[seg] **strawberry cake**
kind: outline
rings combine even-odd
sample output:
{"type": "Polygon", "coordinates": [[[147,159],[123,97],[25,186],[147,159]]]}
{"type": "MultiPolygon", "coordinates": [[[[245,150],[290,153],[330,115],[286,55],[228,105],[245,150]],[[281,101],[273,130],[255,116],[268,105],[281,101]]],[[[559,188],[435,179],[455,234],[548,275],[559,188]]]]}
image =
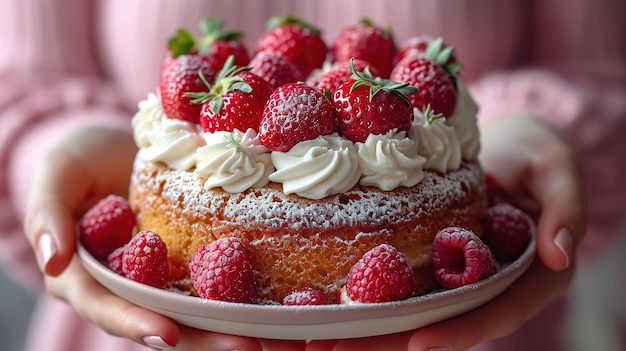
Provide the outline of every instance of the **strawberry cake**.
{"type": "MultiPolygon", "coordinates": [[[[250,62],[235,52],[225,55],[224,50],[242,45],[237,36],[212,36],[237,43],[229,46],[199,39],[181,48],[172,47],[164,61],[159,90],[140,102],[132,123],[138,151],[131,180],[129,201],[137,221],[137,230],[158,233],[167,248],[170,281],[198,295],[211,294],[210,280],[202,270],[213,265],[228,270],[217,257],[230,257],[242,273],[230,280],[245,299],[241,302],[274,303],[301,301],[337,302],[353,266],[372,250],[385,257],[390,250],[398,251],[413,281],[400,298],[422,294],[442,287],[436,282],[431,255],[436,233],[447,227],[465,228],[480,237],[487,204],[484,176],[477,159],[480,146],[476,118],[477,108],[457,73],[459,65],[451,49],[440,40],[431,40],[420,50],[415,49],[400,61],[392,54],[382,68],[367,60],[380,42],[387,38],[386,50],[396,50],[390,36],[367,21],[346,29],[329,50],[323,42],[317,29],[295,18],[286,18],[263,35],[250,62]],[[341,54],[331,63],[325,52],[334,50],[341,54]],[[351,44],[347,39],[359,36],[363,39],[351,44]]],[[[406,268],[399,273],[406,279],[406,268]]]]}

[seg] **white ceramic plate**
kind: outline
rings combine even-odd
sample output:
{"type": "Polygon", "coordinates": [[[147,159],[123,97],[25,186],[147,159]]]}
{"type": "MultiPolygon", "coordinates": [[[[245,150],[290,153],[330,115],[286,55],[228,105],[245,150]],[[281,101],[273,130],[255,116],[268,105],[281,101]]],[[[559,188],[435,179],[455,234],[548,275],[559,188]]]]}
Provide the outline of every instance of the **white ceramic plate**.
{"type": "Polygon", "coordinates": [[[123,277],[111,271],[96,260],[83,248],[79,246],[78,251],[85,267],[94,278],[116,295],[145,308],[169,317],[182,324],[204,330],[246,336],[289,340],[330,339],[338,339],[380,335],[404,331],[414,329],[464,313],[477,307],[492,299],[502,292],[524,273],[531,263],[535,255],[535,243],[533,239],[521,257],[511,264],[501,268],[499,272],[477,283],[455,289],[442,291],[390,303],[318,306],[289,306],[244,304],[215,301],[185,295],[151,287],[123,277]]]}

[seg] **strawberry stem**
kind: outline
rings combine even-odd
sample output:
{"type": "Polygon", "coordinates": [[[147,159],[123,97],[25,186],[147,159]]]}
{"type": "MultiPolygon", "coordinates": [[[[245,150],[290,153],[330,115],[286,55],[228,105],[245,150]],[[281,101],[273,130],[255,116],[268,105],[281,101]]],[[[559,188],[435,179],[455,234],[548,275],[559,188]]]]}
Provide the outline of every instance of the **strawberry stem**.
{"type": "Polygon", "coordinates": [[[236,133],[231,132],[224,135],[224,139],[227,144],[226,147],[229,148],[238,148],[240,144],[240,141],[235,134],[236,133]]]}
{"type": "Polygon", "coordinates": [[[444,44],[443,38],[439,37],[431,42],[426,49],[425,56],[427,59],[436,63],[444,69],[449,75],[453,77],[457,77],[458,73],[462,66],[462,63],[458,62],[449,62],[452,56],[454,51],[454,47],[448,46],[444,44]]]}
{"type": "Polygon", "coordinates": [[[444,118],[444,115],[440,113],[435,114],[435,113],[430,104],[429,103],[426,107],[425,111],[423,112],[425,117],[430,125],[431,125],[436,121],[442,118],[444,118]]]}
{"type": "Polygon", "coordinates": [[[223,102],[223,96],[230,91],[239,91],[245,93],[250,93],[253,88],[238,75],[241,72],[251,69],[245,66],[238,66],[234,65],[234,56],[230,55],[227,59],[223,67],[217,75],[214,84],[211,85],[199,69],[199,77],[210,90],[207,92],[188,92],[183,95],[192,98],[191,104],[202,104],[210,101],[209,108],[216,114],[220,113],[223,102]]]}
{"type": "Polygon", "coordinates": [[[397,82],[385,79],[378,78],[374,78],[371,74],[368,67],[365,68],[363,72],[358,72],[354,66],[354,59],[351,57],[349,64],[353,74],[350,78],[355,80],[354,84],[351,87],[351,91],[362,85],[366,85],[370,87],[369,99],[371,103],[374,96],[381,90],[395,94],[408,104],[411,105],[411,103],[407,96],[417,93],[418,89],[407,82],[397,82]]]}

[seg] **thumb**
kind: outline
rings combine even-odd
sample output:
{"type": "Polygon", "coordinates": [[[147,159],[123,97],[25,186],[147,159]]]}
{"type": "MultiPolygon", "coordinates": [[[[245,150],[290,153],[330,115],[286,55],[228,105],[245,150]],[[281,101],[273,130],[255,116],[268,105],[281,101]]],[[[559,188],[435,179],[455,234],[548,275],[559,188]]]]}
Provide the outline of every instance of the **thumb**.
{"type": "Polygon", "coordinates": [[[67,266],[72,258],[75,247],[76,236],[74,215],[81,200],[86,196],[88,189],[85,180],[87,176],[79,161],[68,154],[57,151],[51,151],[39,164],[35,172],[27,206],[24,225],[26,235],[35,252],[41,271],[45,274],[55,276],[61,273],[67,266]]]}
{"type": "Polygon", "coordinates": [[[543,151],[537,165],[533,168],[536,174],[531,177],[530,190],[541,205],[541,213],[538,219],[537,228],[537,250],[543,262],[550,268],[554,270],[566,269],[573,261],[575,248],[583,239],[586,229],[586,211],[581,168],[573,154],[564,146],[557,145],[543,151]]]}

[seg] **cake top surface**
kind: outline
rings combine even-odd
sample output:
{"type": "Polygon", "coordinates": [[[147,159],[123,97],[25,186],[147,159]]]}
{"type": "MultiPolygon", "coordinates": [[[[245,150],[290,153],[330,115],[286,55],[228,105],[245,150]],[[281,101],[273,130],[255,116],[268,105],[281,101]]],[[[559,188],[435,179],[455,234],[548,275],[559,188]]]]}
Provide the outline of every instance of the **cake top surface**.
{"type": "MultiPolygon", "coordinates": [[[[159,90],[140,102],[132,121],[134,136],[143,162],[160,162],[172,169],[192,173],[202,181],[204,189],[218,189],[235,194],[277,183],[281,184],[283,193],[311,199],[319,199],[348,192],[356,186],[373,187],[385,191],[415,186],[426,179],[426,171],[435,171],[443,174],[457,170],[465,163],[475,163],[480,148],[476,116],[478,108],[455,70],[458,66],[450,48],[445,46],[442,40],[430,40],[426,51],[411,56],[400,50],[406,56],[384,77],[376,76],[377,66],[353,55],[348,61],[319,62],[309,68],[308,83],[292,83],[265,85],[275,81],[277,70],[284,75],[285,67],[303,65],[270,43],[263,35],[258,53],[242,67],[235,64],[246,59],[232,55],[222,61],[222,67],[204,67],[205,57],[201,53],[172,51],[165,57],[159,90]],[[181,114],[193,108],[200,111],[193,119],[181,114]],[[329,87],[324,79],[329,76],[340,80],[329,87]],[[205,85],[191,85],[201,81],[205,85]],[[445,113],[434,112],[433,107],[445,113]]],[[[302,79],[291,76],[291,81],[302,79]]]]}

